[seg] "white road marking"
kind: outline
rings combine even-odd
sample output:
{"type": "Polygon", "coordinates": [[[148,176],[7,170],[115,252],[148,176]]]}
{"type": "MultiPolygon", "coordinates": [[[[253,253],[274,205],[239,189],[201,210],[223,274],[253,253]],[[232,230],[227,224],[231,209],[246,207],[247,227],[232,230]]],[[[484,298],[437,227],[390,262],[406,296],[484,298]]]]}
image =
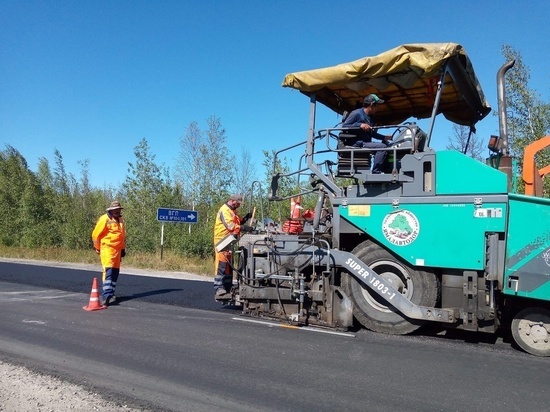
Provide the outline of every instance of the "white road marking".
{"type": "Polygon", "coordinates": [[[339,336],[354,337],[357,335],[349,332],[342,332],[329,330],[318,328],[302,326],[297,326],[280,323],[271,322],[246,318],[235,317],[231,319],[245,322],[261,324],[266,326],[273,327],[280,327],[288,329],[301,330],[305,331],[337,335],[339,336]]]}
{"type": "Polygon", "coordinates": [[[81,296],[81,294],[76,293],[72,293],[60,291],[46,290],[40,290],[36,291],[20,291],[4,292],[0,292],[0,301],[28,301],[35,300],[58,299],[64,299],[62,298],[81,296]]]}

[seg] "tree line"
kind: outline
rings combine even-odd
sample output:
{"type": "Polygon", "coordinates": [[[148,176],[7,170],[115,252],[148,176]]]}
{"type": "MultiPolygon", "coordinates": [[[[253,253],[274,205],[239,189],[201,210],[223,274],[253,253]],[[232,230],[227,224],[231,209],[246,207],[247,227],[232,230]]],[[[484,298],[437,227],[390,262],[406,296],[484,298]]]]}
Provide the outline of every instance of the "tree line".
{"type": "MultiPolygon", "coordinates": [[[[201,130],[197,122],[191,122],[180,139],[180,151],[173,175],[167,167],[157,165],[146,138],[141,139],[133,151],[134,159],[129,163],[125,179],[121,186],[100,189],[91,186],[87,160],[79,162],[81,169],[78,178],[66,171],[61,152],[55,149],[53,165],[44,157],[39,159],[37,172],[31,171],[24,156],[13,146],[8,145],[0,153],[0,205],[3,211],[0,217],[0,243],[5,246],[33,248],[42,247],[59,247],[73,250],[91,248],[91,231],[98,218],[112,200],[119,200],[125,208],[123,215],[127,223],[128,249],[150,252],[160,250],[160,225],[156,218],[157,208],[164,207],[198,211],[199,220],[190,228],[185,224],[169,224],[165,226],[164,246],[184,255],[207,257],[212,255],[212,231],[216,212],[232,193],[243,193],[249,200],[255,171],[250,154],[244,149],[238,158],[227,147],[227,137],[220,120],[212,115],[207,121],[207,129],[201,130]]],[[[264,167],[273,170],[272,160],[264,160],[264,167]]],[[[263,202],[267,206],[265,195],[258,193],[257,202],[263,202]]],[[[272,159],[269,153],[265,152],[266,159],[272,159]]],[[[263,182],[257,186],[267,187],[267,183],[263,182]]]]}

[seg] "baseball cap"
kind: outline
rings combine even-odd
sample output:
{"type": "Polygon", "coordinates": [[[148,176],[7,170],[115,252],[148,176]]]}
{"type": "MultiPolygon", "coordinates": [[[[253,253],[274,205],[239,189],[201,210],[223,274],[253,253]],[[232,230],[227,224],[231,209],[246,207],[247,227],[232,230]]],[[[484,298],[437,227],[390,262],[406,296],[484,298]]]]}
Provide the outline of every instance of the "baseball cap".
{"type": "Polygon", "coordinates": [[[369,104],[369,105],[373,103],[378,104],[382,104],[386,102],[384,100],[379,98],[376,94],[371,94],[364,98],[364,104],[369,104]]]}

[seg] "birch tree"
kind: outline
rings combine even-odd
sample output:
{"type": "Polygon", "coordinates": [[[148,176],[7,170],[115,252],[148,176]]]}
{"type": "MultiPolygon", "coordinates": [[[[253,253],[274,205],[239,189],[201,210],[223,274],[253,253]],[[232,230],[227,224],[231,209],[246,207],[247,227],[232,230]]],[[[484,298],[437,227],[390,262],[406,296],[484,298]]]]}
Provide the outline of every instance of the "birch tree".
{"type": "Polygon", "coordinates": [[[479,161],[483,161],[483,155],[484,145],[480,138],[474,133],[470,134],[470,129],[469,127],[456,124],[453,124],[453,131],[454,135],[449,138],[449,143],[445,148],[449,150],[456,150],[469,156],[479,161]]]}

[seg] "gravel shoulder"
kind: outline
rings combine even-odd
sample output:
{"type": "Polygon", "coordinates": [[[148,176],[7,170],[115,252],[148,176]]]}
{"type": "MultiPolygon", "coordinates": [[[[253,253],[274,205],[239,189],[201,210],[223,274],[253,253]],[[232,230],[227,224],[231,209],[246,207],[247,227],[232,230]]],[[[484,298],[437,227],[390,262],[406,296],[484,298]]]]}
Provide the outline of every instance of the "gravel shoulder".
{"type": "Polygon", "coordinates": [[[94,411],[109,412],[121,411],[132,412],[145,412],[144,410],[131,408],[127,406],[104,400],[99,394],[91,392],[82,387],[60,380],[54,377],[37,373],[22,367],[0,361],[0,412],[19,412],[23,411],[52,412],[94,411]]]}

